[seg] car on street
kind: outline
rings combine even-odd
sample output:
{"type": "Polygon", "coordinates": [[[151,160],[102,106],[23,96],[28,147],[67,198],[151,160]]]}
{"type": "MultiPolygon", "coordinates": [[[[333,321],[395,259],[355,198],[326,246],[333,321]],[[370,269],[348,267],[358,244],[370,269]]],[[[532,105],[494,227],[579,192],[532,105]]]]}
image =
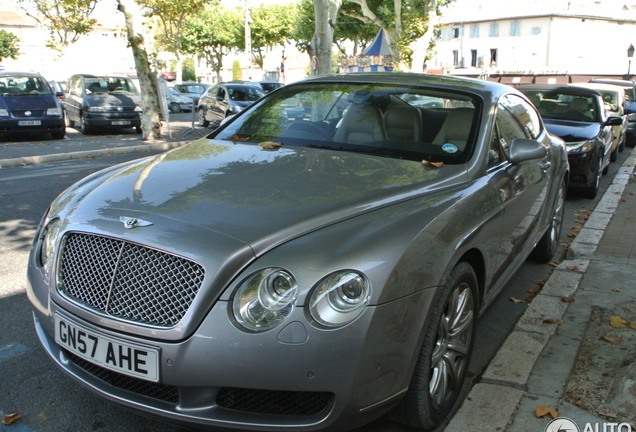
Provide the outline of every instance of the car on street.
{"type": "Polygon", "coordinates": [[[141,134],[141,120],[140,115],[142,110],[139,92],[130,78],[122,75],[114,76],[97,76],[85,74],[76,74],[69,79],[64,105],[67,123],[68,127],[76,127],[81,133],[86,134],[99,130],[109,130],[129,128],[135,128],[137,132],[141,134]]]}
{"type": "Polygon", "coordinates": [[[626,144],[628,147],[632,147],[636,146],[636,82],[628,80],[623,80],[607,79],[596,78],[588,80],[591,83],[595,83],[615,85],[623,88],[625,92],[624,110],[628,120],[626,144]]]}
{"type": "Polygon", "coordinates": [[[227,118],[239,113],[264,96],[265,94],[260,87],[252,85],[237,83],[219,83],[207,89],[200,97],[197,109],[198,115],[198,125],[202,127],[207,127],[211,124],[215,125],[219,125],[227,118]]]}
{"type": "Polygon", "coordinates": [[[186,82],[179,84],[175,84],[171,87],[176,90],[183,95],[189,97],[193,100],[194,106],[196,107],[198,103],[200,97],[210,85],[209,84],[190,82],[186,82]]]}
{"type": "Polygon", "coordinates": [[[65,125],[63,111],[61,103],[51,86],[44,77],[37,73],[29,72],[18,72],[2,71],[0,75],[0,136],[4,137],[43,134],[49,134],[54,139],[62,139],[65,135],[65,125]]]}
{"type": "Polygon", "coordinates": [[[602,95],[596,89],[567,85],[533,84],[516,87],[529,98],[538,109],[549,132],[563,139],[566,143],[570,168],[569,188],[585,197],[593,198],[597,195],[602,174],[607,171],[610,162],[614,137],[613,126],[622,125],[623,118],[608,116],[602,95]]]}
{"type": "Polygon", "coordinates": [[[33,306],[35,330],[44,349],[59,368],[95,394],[139,412],[202,428],[245,430],[348,431],[389,413],[412,428],[432,429],[444,422],[458,403],[475,340],[476,320],[529,256],[549,262],[558,248],[568,176],[567,152],[563,141],[547,132],[536,109],[520,91],[498,83],[445,76],[396,72],[317,77],[290,84],[256,101],[203,138],[169,152],[113,166],[88,177],[66,190],[51,204],[36,231],[28,263],[27,294],[33,306]],[[302,119],[292,120],[284,114],[290,99],[304,100],[308,111],[302,119]],[[437,98],[440,106],[423,108],[418,102],[437,98]]]}
{"type": "Polygon", "coordinates": [[[624,150],[627,138],[628,124],[628,116],[625,112],[624,108],[625,104],[625,93],[624,89],[618,86],[608,84],[592,83],[574,83],[569,85],[594,89],[601,93],[604,103],[605,108],[610,116],[619,117],[622,119],[622,123],[618,125],[613,126],[613,130],[614,138],[612,146],[611,161],[613,162],[617,160],[618,153],[624,150]]]}
{"type": "Polygon", "coordinates": [[[265,93],[269,93],[283,86],[285,84],[275,81],[245,81],[237,80],[235,81],[230,81],[230,83],[245,84],[250,85],[254,85],[261,88],[265,93]]]}
{"type": "Polygon", "coordinates": [[[194,104],[192,98],[186,96],[171,88],[168,88],[165,94],[167,104],[169,109],[171,113],[178,113],[183,111],[188,112],[192,112],[194,104]]]}

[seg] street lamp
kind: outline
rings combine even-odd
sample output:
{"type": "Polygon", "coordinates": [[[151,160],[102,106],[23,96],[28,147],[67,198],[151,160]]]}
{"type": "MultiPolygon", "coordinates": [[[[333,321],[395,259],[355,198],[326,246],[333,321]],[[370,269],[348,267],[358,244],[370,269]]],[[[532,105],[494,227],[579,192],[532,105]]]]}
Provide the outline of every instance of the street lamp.
{"type": "Polygon", "coordinates": [[[629,80],[631,77],[630,73],[631,67],[631,60],[634,54],[635,49],[632,43],[627,50],[628,62],[628,68],[627,79],[629,80]]]}

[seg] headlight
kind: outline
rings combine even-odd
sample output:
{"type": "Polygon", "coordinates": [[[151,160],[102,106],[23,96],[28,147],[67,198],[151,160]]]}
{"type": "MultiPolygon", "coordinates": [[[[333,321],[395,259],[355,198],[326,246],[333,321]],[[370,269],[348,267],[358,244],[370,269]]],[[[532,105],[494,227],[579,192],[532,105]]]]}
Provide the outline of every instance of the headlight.
{"type": "Polygon", "coordinates": [[[41,233],[40,240],[40,245],[39,258],[40,264],[44,269],[47,276],[51,274],[52,266],[54,261],[54,256],[59,239],[59,234],[61,226],[61,221],[57,217],[46,224],[41,233]]]}
{"type": "Polygon", "coordinates": [[[7,116],[8,118],[9,114],[8,110],[4,109],[0,109],[0,116],[7,116]]]}
{"type": "Polygon", "coordinates": [[[48,108],[47,111],[47,115],[51,115],[60,116],[62,115],[62,109],[58,107],[56,108],[48,108]]]}
{"type": "Polygon", "coordinates": [[[369,303],[371,292],[370,285],[364,274],[349,270],[342,270],[329,275],[320,282],[313,292],[309,303],[311,316],[319,323],[329,327],[338,327],[349,323],[359,316],[369,303]]]}
{"type": "Polygon", "coordinates": [[[144,109],[140,106],[135,106],[134,111],[135,112],[142,112],[143,110],[144,109]]]}
{"type": "Polygon", "coordinates": [[[583,153],[591,151],[593,148],[593,142],[589,141],[584,141],[586,142],[578,142],[566,143],[568,153],[583,153]]]}
{"type": "Polygon", "coordinates": [[[266,268],[251,275],[242,283],[237,291],[233,301],[233,312],[236,319],[241,325],[250,330],[257,331],[265,331],[282,323],[293,311],[298,292],[297,282],[292,274],[281,268],[266,268]]]}
{"type": "Polygon", "coordinates": [[[88,107],[88,109],[89,112],[108,112],[116,110],[116,107],[104,106],[92,106],[88,107]]]}

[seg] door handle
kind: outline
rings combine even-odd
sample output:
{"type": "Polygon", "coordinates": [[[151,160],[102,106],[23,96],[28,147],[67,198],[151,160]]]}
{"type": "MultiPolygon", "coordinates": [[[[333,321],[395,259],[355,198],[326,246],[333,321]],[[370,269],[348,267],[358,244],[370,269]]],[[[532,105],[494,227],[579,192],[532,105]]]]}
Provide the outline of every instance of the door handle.
{"type": "Polygon", "coordinates": [[[547,171],[551,166],[551,162],[549,161],[544,161],[540,163],[540,167],[543,171],[547,171]]]}

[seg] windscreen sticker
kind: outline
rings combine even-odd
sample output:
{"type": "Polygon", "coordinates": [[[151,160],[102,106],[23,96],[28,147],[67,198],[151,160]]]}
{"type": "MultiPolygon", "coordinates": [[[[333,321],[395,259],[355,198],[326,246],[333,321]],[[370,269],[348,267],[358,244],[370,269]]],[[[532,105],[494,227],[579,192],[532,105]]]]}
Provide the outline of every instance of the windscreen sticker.
{"type": "Polygon", "coordinates": [[[450,143],[447,143],[442,145],[442,150],[448,153],[455,153],[458,151],[458,147],[454,144],[450,143]]]}

